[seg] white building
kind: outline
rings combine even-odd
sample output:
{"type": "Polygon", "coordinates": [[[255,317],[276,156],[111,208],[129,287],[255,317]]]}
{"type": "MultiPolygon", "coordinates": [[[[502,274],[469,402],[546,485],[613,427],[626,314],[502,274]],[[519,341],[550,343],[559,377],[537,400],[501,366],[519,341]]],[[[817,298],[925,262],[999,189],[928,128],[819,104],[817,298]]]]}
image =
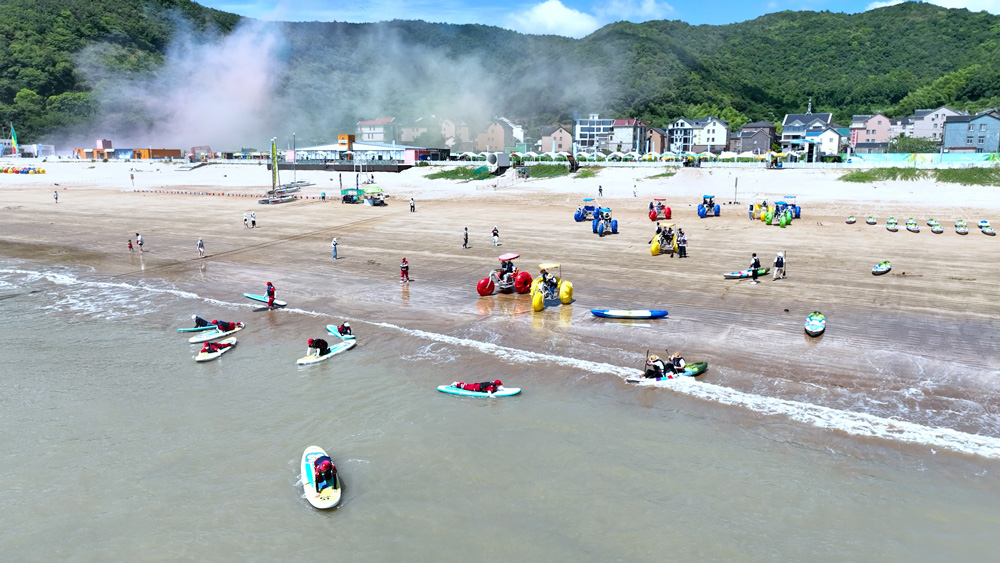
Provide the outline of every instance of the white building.
{"type": "Polygon", "coordinates": [[[574,135],[577,145],[580,149],[589,150],[602,149],[607,150],[609,147],[609,139],[612,133],[614,125],[614,119],[602,119],[596,114],[589,114],[589,118],[576,120],[574,127],[574,135]]]}
{"type": "Polygon", "coordinates": [[[936,109],[927,109],[915,110],[914,115],[909,117],[910,123],[906,128],[904,135],[910,137],[923,138],[938,142],[943,141],[944,131],[944,124],[946,119],[953,116],[968,115],[967,112],[953,110],[944,105],[936,109]]]}

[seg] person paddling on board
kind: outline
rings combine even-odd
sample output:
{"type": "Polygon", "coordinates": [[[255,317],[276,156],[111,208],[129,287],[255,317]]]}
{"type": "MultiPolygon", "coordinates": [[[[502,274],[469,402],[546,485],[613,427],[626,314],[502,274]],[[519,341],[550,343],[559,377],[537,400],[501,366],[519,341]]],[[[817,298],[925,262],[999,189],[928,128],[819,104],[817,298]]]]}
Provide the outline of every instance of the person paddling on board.
{"type": "Polygon", "coordinates": [[[238,323],[222,321],[218,320],[214,320],[210,323],[215,325],[220,332],[229,332],[236,329],[238,325],[238,323]]]}
{"type": "Polygon", "coordinates": [[[195,328],[199,328],[209,326],[211,323],[204,319],[196,315],[191,316],[193,317],[195,324],[195,328]]]}
{"type": "Polygon", "coordinates": [[[331,488],[336,488],[334,479],[337,473],[337,470],[331,459],[327,456],[320,456],[314,460],[313,464],[314,474],[314,484],[318,497],[320,492],[327,487],[320,487],[320,483],[324,483],[331,488]]]}
{"type": "Polygon", "coordinates": [[[308,339],[308,345],[311,354],[313,349],[317,350],[314,355],[320,357],[326,355],[329,351],[329,345],[325,340],[317,338],[318,339],[308,339]]]}
{"type": "Polygon", "coordinates": [[[234,344],[226,342],[224,343],[206,342],[201,350],[201,353],[213,353],[221,351],[221,350],[232,346],[234,344]]]}
{"type": "Polygon", "coordinates": [[[343,336],[349,335],[353,335],[351,327],[349,323],[345,321],[343,324],[338,326],[337,329],[338,333],[343,336]]]}
{"type": "Polygon", "coordinates": [[[492,394],[503,388],[501,380],[497,379],[496,380],[476,383],[453,382],[452,386],[457,387],[455,388],[471,391],[492,394]]]}
{"type": "Polygon", "coordinates": [[[686,363],[679,353],[674,353],[669,356],[670,364],[669,362],[668,367],[671,371],[671,373],[680,374],[684,372],[685,370],[686,363]]]}
{"type": "Polygon", "coordinates": [[[268,305],[269,309],[274,309],[275,292],[275,288],[272,283],[273,282],[268,281],[266,285],[266,295],[268,299],[268,305]]]}
{"type": "Polygon", "coordinates": [[[645,366],[646,366],[644,377],[647,378],[660,378],[665,376],[666,368],[664,361],[656,355],[652,355],[647,358],[645,366]]]}

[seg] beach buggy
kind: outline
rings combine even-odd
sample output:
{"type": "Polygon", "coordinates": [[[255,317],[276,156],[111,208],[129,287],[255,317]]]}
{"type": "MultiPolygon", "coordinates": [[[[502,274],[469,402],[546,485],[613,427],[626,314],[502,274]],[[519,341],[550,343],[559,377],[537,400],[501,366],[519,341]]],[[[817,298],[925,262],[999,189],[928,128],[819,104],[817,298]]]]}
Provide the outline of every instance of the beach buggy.
{"type": "Polygon", "coordinates": [[[592,232],[602,237],[608,234],[618,234],[618,221],[612,218],[612,213],[610,208],[598,208],[596,212],[597,216],[593,219],[592,226],[592,232]]]}
{"type": "Polygon", "coordinates": [[[476,287],[480,296],[487,296],[493,294],[494,290],[502,292],[509,292],[513,291],[519,294],[524,294],[529,292],[532,286],[532,276],[527,272],[519,271],[513,264],[513,260],[519,258],[519,254],[513,253],[507,253],[499,256],[500,268],[492,270],[488,276],[480,280],[476,287]]]}
{"type": "Polygon", "coordinates": [[[586,220],[591,220],[595,217],[596,206],[593,204],[594,200],[593,198],[583,198],[583,204],[578,206],[578,208],[574,214],[574,220],[577,222],[582,222],[586,220]]]}

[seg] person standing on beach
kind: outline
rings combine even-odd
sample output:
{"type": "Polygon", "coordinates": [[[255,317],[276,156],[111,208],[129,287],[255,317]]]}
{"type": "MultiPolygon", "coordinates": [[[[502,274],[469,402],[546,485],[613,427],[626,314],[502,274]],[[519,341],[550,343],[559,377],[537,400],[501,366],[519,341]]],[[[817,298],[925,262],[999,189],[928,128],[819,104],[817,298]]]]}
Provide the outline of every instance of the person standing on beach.
{"type": "Polygon", "coordinates": [[[678,240],[679,258],[687,257],[687,239],[684,233],[683,229],[679,229],[678,234],[678,240]]]}
{"type": "Polygon", "coordinates": [[[785,279],[785,260],[784,256],[782,252],[778,252],[774,260],[773,265],[774,267],[773,280],[781,279],[785,279]]]}
{"type": "Polygon", "coordinates": [[[338,173],[339,186],[341,190],[342,189],[343,189],[342,177],[342,173],[338,173]]]}
{"type": "Polygon", "coordinates": [[[58,202],[58,193],[59,192],[55,191],[53,193],[54,200],[57,205],[58,202]]]}
{"type": "Polygon", "coordinates": [[[268,308],[273,310],[274,305],[276,289],[273,285],[269,280],[266,285],[266,295],[268,299],[268,308]]]}
{"type": "Polygon", "coordinates": [[[400,270],[401,275],[400,282],[401,284],[410,282],[408,271],[409,271],[409,265],[407,260],[404,256],[401,261],[400,270]]]}
{"type": "Polygon", "coordinates": [[[129,239],[127,245],[128,251],[133,254],[134,250],[131,239],[129,239]]]}
{"type": "Polygon", "coordinates": [[[248,228],[249,228],[249,217],[247,213],[244,213],[243,218],[244,225],[245,229],[248,228]]]}
{"type": "Polygon", "coordinates": [[[197,249],[199,254],[199,258],[204,258],[205,254],[205,249],[204,245],[203,240],[200,236],[197,242],[197,249]]]}
{"type": "Polygon", "coordinates": [[[748,213],[748,219],[753,222],[753,218],[754,204],[752,203],[749,204],[748,213]]]}
{"type": "Polygon", "coordinates": [[[334,237],[331,244],[332,250],[332,257],[333,261],[338,259],[337,252],[338,241],[337,241],[336,237],[334,237]]]}
{"type": "Polygon", "coordinates": [[[758,284],[758,271],[761,267],[759,258],[757,257],[756,253],[753,253],[750,267],[752,279],[751,284],[758,284]]]}
{"type": "Polygon", "coordinates": [[[495,247],[499,245],[499,234],[497,226],[494,226],[492,232],[492,236],[493,244],[495,247]]]}
{"type": "Polygon", "coordinates": [[[464,249],[468,249],[468,229],[466,226],[463,233],[463,243],[462,248],[464,249]]]}
{"type": "Polygon", "coordinates": [[[599,187],[599,191],[598,189],[599,197],[603,197],[603,188],[600,184],[599,187]]]}
{"type": "Polygon", "coordinates": [[[410,200],[409,204],[410,206],[410,213],[415,212],[415,202],[413,197],[411,197],[410,200]]]}
{"type": "Polygon", "coordinates": [[[142,236],[138,233],[136,233],[136,243],[138,246],[141,254],[143,251],[143,241],[144,243],[142,236]]]}
{"type": "Polygon", "coordinates": [[[256,226],[256,214],[255,212],[251,212],[250,216],[251,222],[251,228],[255,228],[256,226]]]}

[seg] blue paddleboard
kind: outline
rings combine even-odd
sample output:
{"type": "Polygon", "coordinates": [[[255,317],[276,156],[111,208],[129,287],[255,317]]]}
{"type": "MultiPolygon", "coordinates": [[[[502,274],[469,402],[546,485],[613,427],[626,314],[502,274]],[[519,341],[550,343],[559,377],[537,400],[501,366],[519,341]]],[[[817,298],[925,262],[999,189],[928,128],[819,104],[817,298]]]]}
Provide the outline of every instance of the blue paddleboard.
{"type": "MultiPolygon", "coordinates": [[[[243,296],[249,299],[266,304],[267,304],[268,300],[266,296],[255,295],[255,294],[244,293],[243,296]]],[[[277,299],[273,302],[275,307],[284,307],[288,304],[285,302],[277,299]]]]}
{"type": "Polygon", "coordinates": [[[609,309],[591,309],[591,313],[596,317],[607,318],[630,319],[649,319],[662,318],[668,316],[668,311],[664,310],[631,310],[609,309]]]}
{"type": "MultiPolygon", "coordinates": [[[[490,397],[489,393],[471,391],[460,389],[451,385],[442,385],[437,387],[439,391],[446,393],[457,395],[480,397],[490,397]]],[[[519,394],[521,390],[520,388],[507,388],[505,387],[492,394],[492,397],[504,397],[519,394]]]]}

